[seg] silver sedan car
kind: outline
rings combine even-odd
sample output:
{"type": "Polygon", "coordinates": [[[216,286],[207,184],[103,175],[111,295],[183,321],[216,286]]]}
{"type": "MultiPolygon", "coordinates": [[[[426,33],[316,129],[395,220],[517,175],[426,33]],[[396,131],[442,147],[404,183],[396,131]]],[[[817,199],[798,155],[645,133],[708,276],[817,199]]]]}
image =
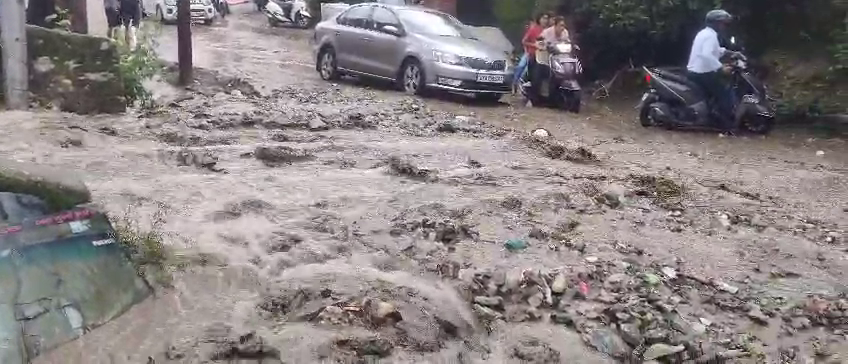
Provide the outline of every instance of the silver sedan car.
{"type": "Polygon", "coordinates": [[[496,100],[504,94],[511,92],[513,70],[506,53],[474,37],[466,26],[450,15],[435,10],[419,7],[366,3],[352,6],[338,15],[319,23],[315,28],[314,39],[314,53],[316,57],[316,69],[324,80],[331,80],[345,74],[391,80],[406,92],[412,94],[420,94],[429,88],[464,94],[474,94],[480,98],[496,100]]]}

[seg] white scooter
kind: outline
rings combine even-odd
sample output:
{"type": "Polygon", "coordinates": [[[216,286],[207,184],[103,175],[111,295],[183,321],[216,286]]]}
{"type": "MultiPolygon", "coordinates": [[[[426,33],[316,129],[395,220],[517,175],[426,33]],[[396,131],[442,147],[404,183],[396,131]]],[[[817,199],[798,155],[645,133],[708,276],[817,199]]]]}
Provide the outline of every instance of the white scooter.
{"type": "Polygon", "coordinates": [[[306,28],[312,23],[312,17],[308,10],[308,6],[305,0],[269,0],[261,10],[267,16],[270,26],[276,26],[285,23],[291,23],[301,28],[306,28]]]}

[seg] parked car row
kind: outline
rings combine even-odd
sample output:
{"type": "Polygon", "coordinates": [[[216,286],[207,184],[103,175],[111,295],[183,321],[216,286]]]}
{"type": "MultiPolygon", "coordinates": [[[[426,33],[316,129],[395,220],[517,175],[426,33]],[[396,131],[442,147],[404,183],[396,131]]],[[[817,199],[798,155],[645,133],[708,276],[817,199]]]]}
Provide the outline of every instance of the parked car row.
{"type": "MultiPolygon", "coordinates": [[[[192,21],[199,22],[210,26],[218,15],[223,16],[229,13],[229,0],[190,0],[190,9],[192,21]]],[[[177,19],[177,0],[144,0],[142,4],[144,12],[149,15],[152,15],[154,20],[158,21],[164,24],[176,23],[177,19]]]]}

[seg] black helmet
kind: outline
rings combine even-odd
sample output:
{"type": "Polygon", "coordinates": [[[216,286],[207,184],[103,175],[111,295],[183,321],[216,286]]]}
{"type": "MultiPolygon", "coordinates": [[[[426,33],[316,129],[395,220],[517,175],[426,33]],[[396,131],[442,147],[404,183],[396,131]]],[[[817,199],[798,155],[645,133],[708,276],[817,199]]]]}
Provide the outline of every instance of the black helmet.
{"type": "Polygon", "coordinates": [[[716,24],[722,22],[728,22],[732,20],[732,15],[726,11],[722,9],[717,9],[708,12],[705,17],[706,24],[716,24]]]}

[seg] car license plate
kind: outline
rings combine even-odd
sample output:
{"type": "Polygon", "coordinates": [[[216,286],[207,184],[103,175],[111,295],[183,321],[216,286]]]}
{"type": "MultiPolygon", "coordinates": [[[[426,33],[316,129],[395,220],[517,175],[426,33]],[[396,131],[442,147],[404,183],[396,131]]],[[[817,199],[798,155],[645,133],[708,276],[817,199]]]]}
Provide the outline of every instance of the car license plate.
{"type": "Polygon", "coordinates": [[[649,95],[650,94],[647,93],[643,94],[643,95],[641,99],[641,102],[644,102],[648,97],[649,95]]]}
{"type": "Polygon", "coordinates": [[[478,74],[477,77],[477,82],[486,83],[503,83],[504,81],[504,76],[502,75],[479,74],[478,74]]]}

